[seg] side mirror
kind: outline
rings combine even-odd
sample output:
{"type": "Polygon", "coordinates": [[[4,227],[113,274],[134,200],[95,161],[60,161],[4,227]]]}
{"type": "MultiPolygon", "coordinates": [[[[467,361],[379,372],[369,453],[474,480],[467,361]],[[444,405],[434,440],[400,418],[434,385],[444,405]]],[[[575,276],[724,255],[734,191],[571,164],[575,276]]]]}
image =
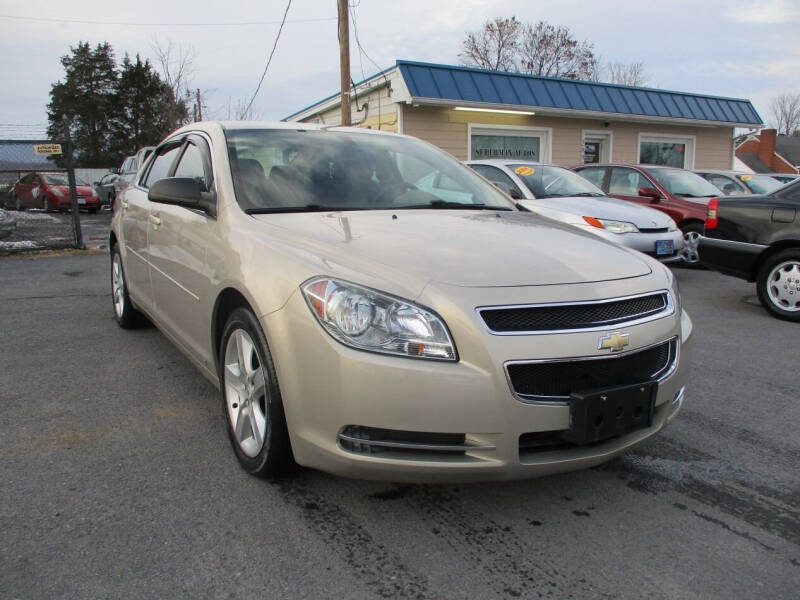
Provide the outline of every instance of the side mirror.
{"type": "Polygon", "coordinates": [[[98,181],[94,181],[93,180],[92,185],[96,187],[96,186],[100,185],[100,182],[98,181]]]}
{"type": "Polygon", "coordinates": [[[152,202],[180,206],[190,209],[200,210],[211,216],[216,216],[216,200],[214,192],[204,192],[201,183],[192,178],[171,177],[158,180],[149,188],[148,199],[152,202]]]}
{"type": "Polygon", "coordinates": [[[117,174],[120,172],[120,171],[118,167],[113,167],[108,170],[112,173],[117,174]]]}
{"type": "Polygon", "coordinates": [[[509,185],[509,184],[502,182],[492,181],[493,185],[508,195],[513,199],[518,200],[523,198],[518,189],[509,185]]]}
{"type": "Polygon", "coordinates": [[[640,187],[637,194],[641,197],[647,197],[653,200],[657,201],[662,199],[662,195],[656,188],[648,187],[640,187]]]}

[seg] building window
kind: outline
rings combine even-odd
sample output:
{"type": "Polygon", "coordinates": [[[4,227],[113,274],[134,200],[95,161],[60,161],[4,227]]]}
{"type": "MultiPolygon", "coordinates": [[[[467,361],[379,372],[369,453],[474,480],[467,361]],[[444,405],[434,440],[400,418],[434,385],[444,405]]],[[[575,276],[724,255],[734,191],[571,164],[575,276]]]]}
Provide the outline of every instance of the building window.
{"type": "Polygon", "coordinates": [[[694,138],[648,134],[641,134],[639,140],[639,163],[659,165],[691,169],[694,165],[694,138]]]}
{"type": "Polygon", "coordinates": [[[584,130],[582,134],[583,150],[582,159],[584,164],[612,162],[612,135],[610,131],[592,131],[584,130]]]}
{"type": "Polygon", "coordinates": [[[469,125],[469,156],[471,160],[477,160],[497,158],[524,161],[547,162],[550,158],[550,151],[549,144],[550,130],[543,128],[479,125],[469,125]]]}

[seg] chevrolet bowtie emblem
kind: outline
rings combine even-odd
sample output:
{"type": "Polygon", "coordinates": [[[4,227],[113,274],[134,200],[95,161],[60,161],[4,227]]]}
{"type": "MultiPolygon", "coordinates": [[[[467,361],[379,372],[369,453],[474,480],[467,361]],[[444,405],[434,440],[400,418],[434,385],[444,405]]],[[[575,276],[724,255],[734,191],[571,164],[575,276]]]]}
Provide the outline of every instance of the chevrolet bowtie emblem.
{"type": "Polygon", "coordinates": [[[599,339],[598,349],[601,350],[607,349],[613,352],[617,352],[621,350],[629,344],[629,334],[622,334],[616,331],[615,333],[602,336],[599,339]]]}

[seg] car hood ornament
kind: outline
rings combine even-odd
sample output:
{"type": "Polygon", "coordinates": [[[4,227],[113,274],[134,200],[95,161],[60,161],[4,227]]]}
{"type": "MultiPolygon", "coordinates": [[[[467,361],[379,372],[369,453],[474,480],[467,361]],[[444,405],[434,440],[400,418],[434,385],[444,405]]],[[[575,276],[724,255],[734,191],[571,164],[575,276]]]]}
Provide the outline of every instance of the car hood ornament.
{"type": "Polygon", "coordinates": [[[599,337],[598,350],[604,350],[606,349],[611,350],[612,353],[621,351],[625,347],[629,345],[629,334],[625,333],[625,334],[617,332],[599,337]]]}

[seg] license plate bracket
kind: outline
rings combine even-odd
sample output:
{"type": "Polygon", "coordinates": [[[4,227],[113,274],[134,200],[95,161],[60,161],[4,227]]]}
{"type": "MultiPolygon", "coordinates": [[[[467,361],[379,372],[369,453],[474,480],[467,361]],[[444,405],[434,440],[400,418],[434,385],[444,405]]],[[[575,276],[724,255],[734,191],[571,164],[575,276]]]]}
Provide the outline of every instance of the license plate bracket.
{"type": "Polygon", "coordinates": [[[673,240],[669,240],[657,240],[655,243],[655,251],[657,255],[670,255],[675,253],[673,240]]]}
{"type": "Polygon", "coordinates": [[[648,427],[652,425],[657,386],[655,382],[646,383],[573,393],[569,400],[571,421],[570,429],[564,432],[562,438],[567,442],[583,445],[601,441],[648,427]]]}

